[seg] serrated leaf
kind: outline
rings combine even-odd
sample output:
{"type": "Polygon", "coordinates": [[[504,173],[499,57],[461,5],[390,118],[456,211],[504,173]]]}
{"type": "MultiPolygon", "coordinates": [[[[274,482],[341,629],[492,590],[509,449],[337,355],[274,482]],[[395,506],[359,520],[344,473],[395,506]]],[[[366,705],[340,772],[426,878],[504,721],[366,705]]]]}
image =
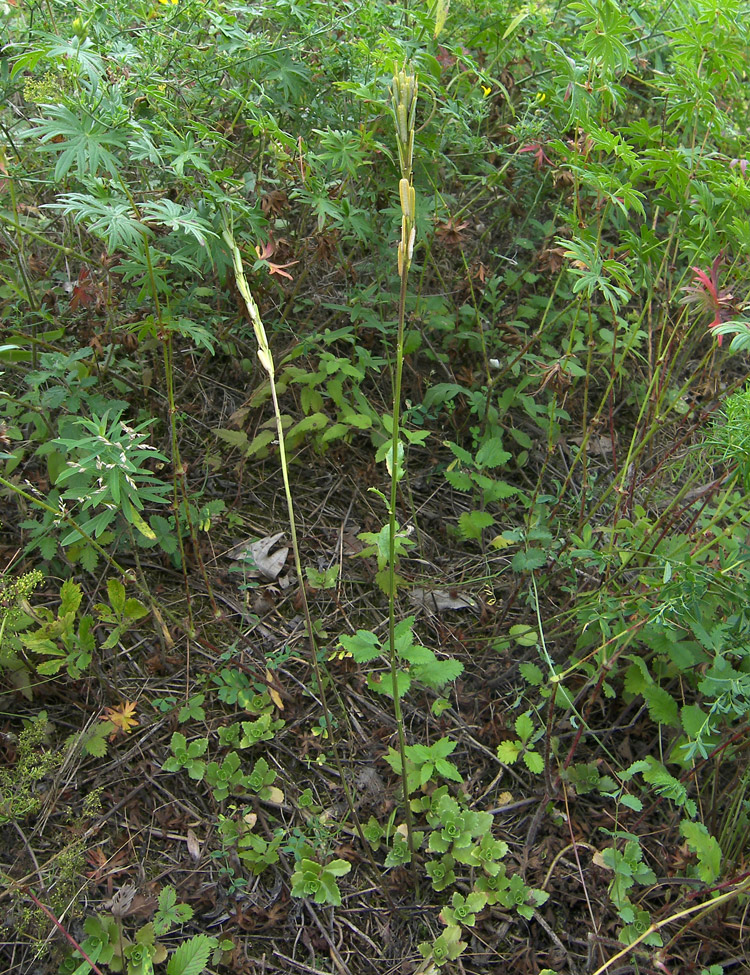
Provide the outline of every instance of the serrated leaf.
{"type": "Polygon", "coordinates": [[[507,451],[503,449],[502,442],[499,437],[494,437],[485,441],[478,450],[476,456],[476,462],[477,466],[490,469],[499,467],[505,464],[510,460],[512,455],[507,451]]]}
{"type": "Polygon", "coordinates": [[[643,808],[643,803],[638,797],[626,794],[624,794],[619,799],[620,803],[626,807],[636,812],[640,812],[643,808]]]}
{"type": "Polygon", "coordinates": [[[346,651],[350,652],[356,662],[361,663],[368,662],[375,659],[382,654],[383,649],[377,636],[370,631],[364,630],[358,630],[354,635],[350,636],[345,635],[340,638],[340,643],[346,651]]]}
{"type": "Polygon", "coordinates": [[[446,479],[451,486],[455,489],[463,492],[467,492],[471,490],[473,486],[473,482],[469,474],[460,470],[455,469],[453,470],[446,470],[444,473],[446,479]]]}
{"type": "MultiPolygon", "coordinates": [[[[424,754],[432,757],[445,758],[453,753],[457,746],[457,742],[447,737],[443,737],[435,742],[433,745],[426,748],[424,754]]],[[[421,748],[425,746],[412,746],[416,748],[421,748]]]]}
{"type": "Polygon", "coordinates": [[[434,766],[436,771],[443,777],[451,781],[454,781],[458,783],[463,783],[463,778],[457,768],[454,764],[444,759],[439,758],[435,760],[434,766]]]}
{"type": "Polygon", "coordinates": [[[199,934],[182,943],[171,956],[167,965],[167,975],[201,975],[207,965],[209,956],[212,950],[216,945],[216,939],[203,934],[199,934]]]}
{"type": "Polygon", "coordinates": [[[516,720],[514,725],[516,733],[524,744],[530,738],[534,730],[534,724],[528,712],[519,716],[516,720]]]}
{"type": "Polygon", "coordinates": [[[433,658],[430,662],[413,667],[413,672],[416,679],[434,689],[438,690],[448,683],[456,679],[463,672],[464,666],[461,662],[451,658],[442,660],[438,660],[432,651],[428,651],[433,658]]]}
{"type": "Polygon", "coordinates": [[[697,854],[699,863],[698,868],[698,873],[701,879],[708,883],[712,883],[720,877],[722,854],[721,848],[715,837],[711,835],[703,824],[698,822],[691,822],[686,820],[680,823],[680,832],[685,838],[690,849],[697,854]]]}
{"type": "Polygon", "coordinates": [[[540,549],[532,548],[525,551],[517,552],[513,558],[511,564],[513,571],[518,572],[522,572],[531,571],[540,568],[545,565],[547,558],[545,552],[540,549]]]}
{"type": "Polygon", "coordinates": [[[161,889],[158,898],[158,905],[160,913],[168,913],[177,901],[177,896],[175,888],[169,885],[161,889]]]}
{"type": "Polygon", "coordinates": [[[522,745],[520,741],[506,741],[501,743],[497,747],[497,756],[500,762],[510,765],[516,762],[522,749],[522,745]]]}
{"type": "Polygon", "coordinates": [[[543,757],[540,753],[533,751],[526,751],[524,754],[524,761],[528,769],[533,773],[537,774],[542,772],[544,767],[544,762],[543,757]]]}
{"type": "Polygon", "coordinates": [[[479,511],[473,511],[471,512],[464,512],[459,518],[459,530],[464,538],[474,540],[481,540],[483,530],[494,524],[495,520],[493,516],[487,512],[479,511]]]}
{"type": "Polygon", "coordinates": [[[396,624],[394,632],[394,644],[398,653],[406,653],[407,650],[414,645],[414,639],[413,627],[416,620],[416,616],[410,616],[405,618],[396,624]]]}
{"type": "Polygon", "coordinates": [[[114,732],[115,728],[111,722],[106,721],[91,729],[91,731],[85,739],[83,743],[83,748],[86,754],[96,757],[103,757],[107,754],[108,744],[107,739],[110,734],[114,732]]]}
{"type": "Polygon", "coordinates": [[[78,560],[83,570],[90,573],[96,569],[99,561],[99,556],[97,551],[90,545],[86,545],[81,551],[78,560]]]}
{"type": "Polygon", "coordinates": [[[53,675],[59,672],[59,671],[64,665],[64,660],[53,660],[38,664],[36,670],[41,675],[53,675]]]}
{"type": "Polygon", "coordinates": [[[636,664],[632,664],[626,670],[623,683],[624,689],[628,694],[635,696],[642,693],[652,682],[650,676],[645,677],[641,669],[636,664]]]}
{"type": "Polygon", "coordinates": [[[261,452],[270,445],[275,442],[277,435],[275,430],[261,430],[247,447],[245,451],[245,457],[250,458],[261,452]]]}
{"type": "Polygon", "coordinates": [[[185,750],[187,746],[187,741],[185,736],[179,732],[174,732],[170,740],[170,749],[176,754],[178,750],[185,750]]]}
{"type": "Polygon", "coordinates": [[[465,449],[450,441],[444,441],[443,445],[448,447],[453,454],[455,458],[466,466],[473,466],[474,461],[472,455],[465,449]]]}
{"type": "Polygon", "coordinates": [[[542,671],[536,664],[527,661],[519,665],[519,671],[528,684],[536,687],[541,686],[544,682],[544,676],[542,671]]]}
{"type": "Polygon", "coordinates": [[[61,603],[58,616],[62,617],[70,613],[73,614],[78,610],[82,599],[82,592],[80,586],[71,580],[67,580],[61,585],[60,592],[61,603]]]}
{"type": "Polygon", "coordinates": [[[695,738],[708,729],[707,716],[700,706],[696,704],[683,706],[680,713],[681,724],[686,734],[691,738],[695,738]]]}
{"type": "Polygon", "coordinates": [[[676,702],[666,690],[658,685],[653,684],[643,689],[642,693],[647,705],[650,717],[654,722],[674,727],[679,727],[678,706],[676,702]]]}
{"type": "MultiPolygon", "coordinates": [[[[367,682],[369,688],[379,694],[392,698],[393,696],[392,679],[390,674],[376,676],[368,675],[367,682]]],[[[402,670],[397,673],[397,686],[399,698],[402,698],[408,691],[411,685],[411,678],[402,670]]]]}

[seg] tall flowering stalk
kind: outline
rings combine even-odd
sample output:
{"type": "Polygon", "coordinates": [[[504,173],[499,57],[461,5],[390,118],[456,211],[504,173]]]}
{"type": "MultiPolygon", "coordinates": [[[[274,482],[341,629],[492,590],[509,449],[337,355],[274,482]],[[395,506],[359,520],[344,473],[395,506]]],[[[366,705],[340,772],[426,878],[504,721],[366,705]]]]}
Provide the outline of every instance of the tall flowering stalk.
{"type": "Polygon", "coordinates": [[[398,526],[396,519],[397,485],[403,474],[404,449],[400,441],[400,416],[406,303],[408,274],[412,259],[416,235],[416,198],[412,180],[412,168],[418,84],[415,74],[402,70],[395,73],[390,90],[391,108],[395,124],[397,145],[401,176],[399,183],[399,196],[402,213],[402,230],[398,250],[398,271],[400,278],[400,289],[395,370],[393,389],[392,436],[388,451],[391,482],[389,513],[389,550],[388,554],[389,582],[388,586],[389,606],[388,640],[394,711],[397,725],[408,842],[413,866],[414,862],[414,843],[407,776],[406,744],[398,684],[396,640],[395,632],[396,628],[396,541],[398,526]]]}
{"type": "Polygon", "coordinates": [[[257,353],[260,363],[268,375],[277,429],[280,461],[288,514],[291,540],[303,611],[310,648],[311,664],[316,681],[335,762],[347,802],[364,848],[368,848],[341,761],[338,747],[333,732],[333,724],[319,659],[316,637],[306,591],[299,547],[293,499],[289,477],[284,434],[275,381],[275,365],[265,329],[258,307],[248,285],[239,248],[230,229],[223,231],[223,237],[231,253],[237,287],[245,303],[253,328],[258,348],[257,353]]]}

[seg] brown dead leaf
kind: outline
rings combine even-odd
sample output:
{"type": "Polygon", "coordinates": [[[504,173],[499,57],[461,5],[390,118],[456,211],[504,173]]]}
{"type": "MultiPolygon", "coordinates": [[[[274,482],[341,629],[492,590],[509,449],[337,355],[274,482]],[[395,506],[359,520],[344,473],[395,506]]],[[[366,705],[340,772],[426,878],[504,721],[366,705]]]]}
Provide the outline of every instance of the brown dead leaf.
{"type": "Polygon", "coordinates": [[[201,845],[196,835],[192,829],[187,829],[187,845],[188,851],[191,857],[196,863],[200,860],[201,854],[201,845]]]}
{"type": "MultiPolygon", "coordinates": [[[[612,438],[608,435],[593,435],[588,438],[586,442],[587,453],[592,456],[604,456],[612,453],[613,449],[612,438]]],[[[583,445],[584,437],[570,437],[568,442],[579,446],[583,445]]],[[[615,447],[617,444],[617,437],[615,437],[615,447]]]]}
{"type": "Polygon", "coordinates": [[[234,560],[249,562],[248,575],[259,574],[270,580],[276,580],[284,567],[289,553],[289,547],[285,546],[273,551],[285,534],[280,532],[261,539],[241,542],[232,547],[227,553],[228,557],[234,560]]]}
{"type": "Polygon", "coordinates": [[[454,591],[448,591],[440,589],[431,590],[420,588],[414,588],[408,595],[409,601],[416,605],[433,612],[443,612],[447,610],[477,610],[477,603],[471,596],[454,591]]]}
{"type": "Polygon", "coordinates": [[[132,884],[126,884],[117,890],[111,899],[105,902],[103,906],[107,910],[115,917],[124,917],[128,915],[134,900],[137,890],[136,886],[132,884]]]}

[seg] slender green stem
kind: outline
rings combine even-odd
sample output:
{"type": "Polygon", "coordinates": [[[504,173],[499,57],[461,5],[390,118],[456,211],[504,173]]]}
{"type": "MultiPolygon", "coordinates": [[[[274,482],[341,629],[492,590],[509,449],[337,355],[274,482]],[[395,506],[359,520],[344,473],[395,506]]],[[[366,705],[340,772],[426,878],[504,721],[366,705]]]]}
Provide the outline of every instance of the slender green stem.
{"type": "Polygon", "coordinates": [[[389,509],[388,592],[389,605],[388,636],[389,659],[394,711],[397,726],[407,838],[415,886],[417,882],[413,828],[409,795],[405,734],[398,682],[397,652],[395,639],[396,621],[396,540],[398,527],[396,517],[398,483],[404,472],[403,459],[400,454],[400,416],[408,271],[411,265],[416,229],[416,196],[412,181],[412,167],[418,85],[416,76],[404,70],[395,73],[391,90],[391,105],[395,127],[401,177],[399,183],[399,196],[402,214],[402,231],[398,254],[398,268],[400,279],[396,357],[393,385],[391,456],[390,470],[391,480],[389,509]]]}
{"type": "MultiPolygon", "coordinates": [[[[258,357],[269,378],[270,387],[278,437],[280,462],[288,515],[291,541],[303,612],[310,649],[311,662],[335,763],[348,806],[363,847],[371,862],[375,866],[354,802],[344,769],[333,728],[332,713],[329,706],[313,622],[306,591],[299,547],[293,498],[290,483],[284,433],[275,380],[275,366],[265,330],[257,305],[250,291],[244,271],[241,254],[231,232],[228,228],[223,235],[232,255],[236,282],[249,314],[258,344],[258,357]]],[[[387,890],[383,888],[387,898],[391,900],[387,890]]]]}
{"type": "Polygon", "coordinates": [[[403,345],[408,272],[405,267],[401,277],[399,304],[396,355],[393,389],[393,409],[391,477],[389,512],[389,595],[388,641],[394,712],[397,725],[403,793],[408,843],[413,865],[415,852],[411,811],[409,797],[404,723],[398,686],[398,672],[395,639],[396,617],[396,535],[397,531],[396,512],[398,479],[401,468],[398,453],[402,375],[404,354],[403,345]]]}

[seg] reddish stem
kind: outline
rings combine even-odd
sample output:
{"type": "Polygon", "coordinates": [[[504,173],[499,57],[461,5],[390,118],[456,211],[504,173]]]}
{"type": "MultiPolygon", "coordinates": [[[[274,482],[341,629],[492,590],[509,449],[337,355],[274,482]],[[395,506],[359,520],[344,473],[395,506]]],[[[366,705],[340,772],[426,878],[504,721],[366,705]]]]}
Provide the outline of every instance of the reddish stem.
{"type": "Polygon", "coordinates": [[[95,975],[105,975],[86,953],[78,943],[55,916],[34,894],[30,889],[24,887],[24,892],[41,911],[49,918],[68,941],[79,953],[84,960],[90,965],[95,975]]]}

